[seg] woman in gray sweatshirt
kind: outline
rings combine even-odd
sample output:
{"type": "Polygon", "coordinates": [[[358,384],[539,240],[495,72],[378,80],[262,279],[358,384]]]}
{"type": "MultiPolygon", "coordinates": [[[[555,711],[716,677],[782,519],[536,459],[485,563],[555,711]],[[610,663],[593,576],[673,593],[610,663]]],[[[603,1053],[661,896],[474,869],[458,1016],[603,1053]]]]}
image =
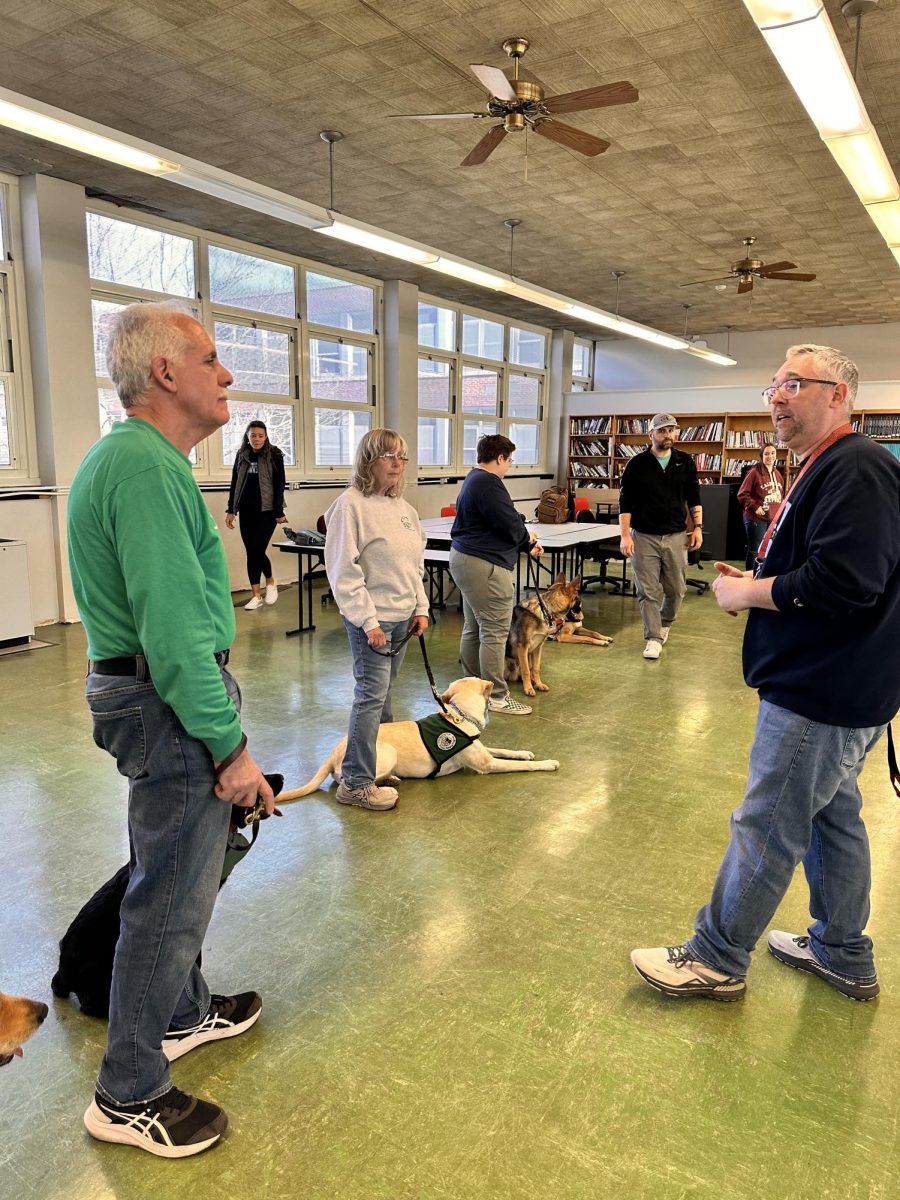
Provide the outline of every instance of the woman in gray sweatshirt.
{"type": "Polygon", "coordinates": [[[395,788],[376,785],[376,744],[379,724],[392,721],[391,686],[405,655],[405,645],[394,658],[389,655],[411,628],[416,637],[428,627],[428,603],[422,582],[425,538],[415,509],[401,497],[408,454],[406,440],[390,429],[374,429],[360,439],[350,485],[326,512],[325,564],[328,580],[348,633],[356,683],[348,733],[348,743],[336,796],[339,802],[379,810],[394,808],[399,797],[395,788]]]}

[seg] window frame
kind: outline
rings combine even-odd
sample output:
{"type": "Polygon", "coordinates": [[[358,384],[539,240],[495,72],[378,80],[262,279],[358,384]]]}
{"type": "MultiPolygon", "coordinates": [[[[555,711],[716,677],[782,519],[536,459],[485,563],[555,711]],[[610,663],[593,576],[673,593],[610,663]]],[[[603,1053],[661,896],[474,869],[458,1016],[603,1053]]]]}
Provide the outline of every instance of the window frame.
{"type": "Polygon", "coordinates": [[[531,464],[520,464],[514,460],[509,473],[524,475],[540,474],[546,472],[547,432],[545,417],[549,384],[549,357],[552,334],[551,329],[420,291],[418,295],[418,303],[455,311],[456,346],[453,351],[418,344],[418,318],[416,357],[443,361],[451,364],[451,411],[429,409],[419,405],[417,396],[417,429],[419,417],[450,417],[453,462],[445,466],[418,463],[418,479],[431,479],[467,473],[473,465],[464,462],[466,422],[478,420],[496,421],[500,433],[507,437],[510,424],[531,424],[537,427],[538,462],[531,464]],[[471,414],[468,418],[463,410],[462,387],[464,368],[470,366],[498,374],[497,414],[471,414]],[[464,316],[485,319],[503,326],[502,358],[492,359],[462,352],[464,316]],[[509,411],[509,379],[517,374],[539,379],[538,418],[511,417],[509,411]],[[534,332],[544,338],[544,367],[524,366],[510,361],[511,328],[534,332]]]}
{"type": "Polygon", "coordinates": [[[571,378],[572,392],[584,392],[593,390],[593,382],[595,363],[596,344],[592,339],[575,336],[573,343],[573,356],[571,378]],[[588,373],[584,375],[575,373],[574,355],[575,347],[579,345],[588,346],[588,373]]]}
{"type": "Polygon", "coordinates": [[[0,375],[4,383],[10,456],[10,465],[0,465],[0,486],[39,483],[34,400],[23,269],[23,242],[18,178],[0,173],[0,215],[2,243],[6,253],[0,260],[0,278],[3,296],[0,300],[0,375]]]}
{"type": "MultiPolygon", "coordinates": [[[[380,424],[383,389],[383,355],[381,333],[383,318],[383,281],[313,260],[160,217],[153,216],[92,198],[85,203],[85,220],[91,211],[132,224],[193,239],[196,297],[179,297],[91,278],[91,298],[114,302],[177,300],[197,312],[200,322],[213,338],[216,321],[267,328],[288,334],[292,350],[291,396],[232,390],[236,402],[287,405],[293,408],[295,463],[285,468],[288,483],[317,482],[346,482],[350,476],[350,466],[324,467],[315,465],[314,410],[324,403],[313,398],[309,370],[309,337],[364,343],[369,355],[370,392],[365,409],[371,413],[372,428],[380,424]],[[290,266],[294,272],[294,316],[288,317],[211,300],[209,247],[232,251],[252,257],[290,266]],[[373,292],[373,333],[309,323],[307,314],[306,271],[367,287],[373,292]]],[[[232,465],[221,465],[225,456],[221,429],[198,445],[194,473],[199,483],[219,484],[231,480],[232,465]]],[[[107,376],[97,375],[97,388],[113,386],[107,376]]],[[[327,401],[324,407],[362,407],[327,401]]]]}

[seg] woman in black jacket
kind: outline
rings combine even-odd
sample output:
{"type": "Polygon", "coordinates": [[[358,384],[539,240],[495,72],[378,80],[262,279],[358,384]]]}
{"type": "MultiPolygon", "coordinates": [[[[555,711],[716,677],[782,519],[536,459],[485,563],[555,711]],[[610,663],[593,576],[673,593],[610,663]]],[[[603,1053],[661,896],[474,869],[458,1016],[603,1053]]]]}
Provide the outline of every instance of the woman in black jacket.
{"type": "Polygon", "coordinates": [[[248,575],[253,594],[245,609],[251,611],[276,603],[278,591],[266,551],[276,525],[287,523],[284,511],[285,472],[283,455],[279,448],[269,442],[266,425],[261,420],[253,420],[248,425],[234,463],[225,520],[228,528],[233,530],[235,514],[240,516],[240,533],[246,549],[248,575]],[[266,580],[265,600],[261,597],[261,576],[266,580]]]}

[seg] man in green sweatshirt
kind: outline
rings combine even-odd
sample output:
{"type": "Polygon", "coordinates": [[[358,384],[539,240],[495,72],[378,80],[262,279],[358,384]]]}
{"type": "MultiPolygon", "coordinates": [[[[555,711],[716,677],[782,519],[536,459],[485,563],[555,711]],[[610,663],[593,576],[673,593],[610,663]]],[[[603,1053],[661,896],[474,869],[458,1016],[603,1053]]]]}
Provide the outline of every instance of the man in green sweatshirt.
{"type": "Polygon", "coordinates": [[[228,420],[227,389],[233,381],[204,328],[188,314],[168,305],[135,303],[116,317],[108,343],[107,365],[128,418],[90,449],[76,474],[69,497],[69,557],[74,592],[88,641],[87,695],[96,743],[109,752],[129,784],[130,882],[121,906],[121,927],[112,977],[108,1046],[84,1124],[95,1139],[132,1145],[166,1158],[187,1157],[217,1143],[228,1124],[219,1106],[183,1093],[172,1085],[168,1063],[205,1042],[240,1034],[258,1019],[262,1001],[253,991],[233,996],[212,995],[196,963],[219,885],[232,803],[252,807],[260,794],[269,813],[275,807],[272,792],[250,754],[240,725],[240,692],[226,665],[235,627],[226,560],[219,533],[192,475],[189,451],[228,420]]]}

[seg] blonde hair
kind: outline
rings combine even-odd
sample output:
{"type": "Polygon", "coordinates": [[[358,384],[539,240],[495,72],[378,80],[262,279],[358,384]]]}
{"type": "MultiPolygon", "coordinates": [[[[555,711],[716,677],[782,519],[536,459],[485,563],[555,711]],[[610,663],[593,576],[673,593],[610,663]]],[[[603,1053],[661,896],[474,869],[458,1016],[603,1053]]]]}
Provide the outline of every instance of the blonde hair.
{"type": "MultiPolygon", "coordinates": [[[[408,454],[408,447],[404,438],[394,430],[383,428],[378,428],[365,433],[357,448],[350,484],[367,497],[375,492],[375,486],[372,469],[375,461],[385,454],[408,454]]],[[[407,484],[403,475],[397,484],[388,489],[386,495],[395,499],[401,494],[407,484]]]]}
{"type": "Polygon", "coordinates": [[[848,413],[852,408],[856,397],[859,378],[857,366],[851,359],[833,347],[815,344],[803,344],[789,347],[786,353],[786,359],[809,355],[814,356],[815,370],[825,377],[829,377],[838,382],[845,382],[848,388],[847,403],[848,413]]]}

